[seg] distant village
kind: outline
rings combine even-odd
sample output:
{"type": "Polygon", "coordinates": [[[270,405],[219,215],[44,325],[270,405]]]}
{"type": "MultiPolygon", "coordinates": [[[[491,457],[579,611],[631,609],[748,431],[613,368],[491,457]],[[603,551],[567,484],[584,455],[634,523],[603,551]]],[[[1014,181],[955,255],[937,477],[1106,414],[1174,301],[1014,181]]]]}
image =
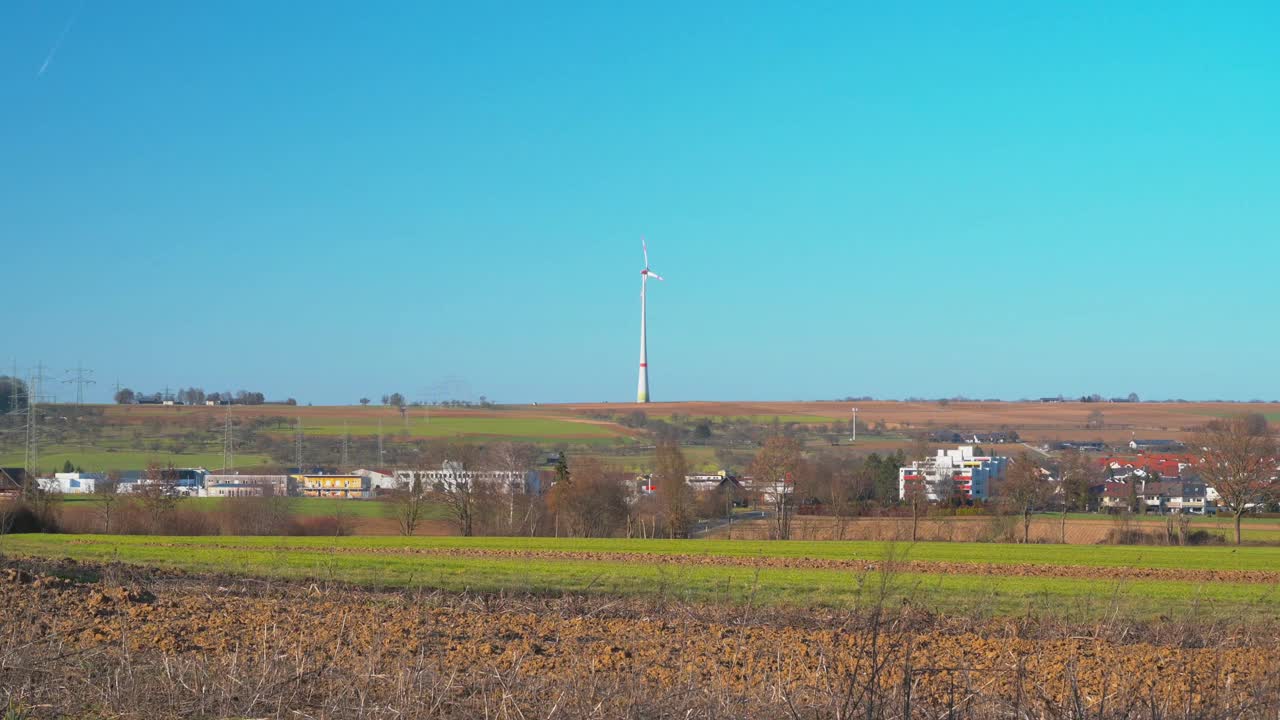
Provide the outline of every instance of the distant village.
{"type": "MultiPolygon", "coordinates": [[[[358,468],[350,471],[289,469],[277,474],[248,474],[217,472],[200,467],[122,471],[109,474],[69,471],[33,478],[42,490],[69,495],[111,492],[123,494],[160,493],[174,496],[211,498],[285,496],[363,500],[376,499],[414,486],[445,491],[479,487],[502,494],[539,495],[556,483],[555,464],[563,462],[563,456],[553,453],[541,457],[534,468],[507,471],[471,469],[447,460],[437,469],[358,468]]],[[[1051,498],[1058,482],[1056,464],[1046,451],[1082,451],[1095,468],[1087,488],[1087,506],[1078,509],[1099,512],[1182,513],[1214,515],[1220,495],[1196,475],[1196,460],[1178,441],[1134,439],[1121,451],[1098,442],[1062,442],[1043,448],[1042,477],[1051,498]]],[[[935,455],[911,460],[898,469],[898,499],[918,498],[932,504],[975,505],[994,500],[1010,466],[1010,454],[984,451],[983,447],[1010,445],[1019,440],[1014,432],[964,433],[934,432],[932,440],[962,440],[954,449],[938,449],[935,455]]],[[[821,514],[821,501],[798,493],[788,478],[770,483],[722,470],[686,475],[685,484],[696,493],[718,493],[728,497],[733,506],[792,504],[805,513],[821,514]]],[[[0,468],[0,495],[17,492],[28,479],[21,468],[0,468]]],[[[645,474],[627,483],[627,496],[633,501],[658,491],[653,476],[645,474]]]]}

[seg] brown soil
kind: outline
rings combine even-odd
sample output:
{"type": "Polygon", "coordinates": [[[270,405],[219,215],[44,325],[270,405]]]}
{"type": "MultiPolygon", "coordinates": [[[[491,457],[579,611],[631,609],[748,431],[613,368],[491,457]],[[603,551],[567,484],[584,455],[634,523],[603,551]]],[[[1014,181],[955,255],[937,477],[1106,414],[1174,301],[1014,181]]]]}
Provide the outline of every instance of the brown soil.
{"type": "MultiPolygon", "coordinates": [[[[857,403],[860,417],[871,423],[884,421],[892,429],[952,428],[976,430],[1015,429],[1026,439],[1040,441],[1060,439],[1126,441],[1135,433],[1152,437],[1184,439],[1197,427],[1214,418],[1252,412],[1275,412],[1275,405],[1239,403],[953,403],[947,404],[874,401],[857,403]],[[1105,427],[1099,430],[1086,428],[1088,417],[1095,409],[1103,412],[1105,427]]],[[[787,415],[810,415],[829,420],[848,421],[851,403],[839,402],[699,402],[653,403],[642,407],[650,416],[677,413],[693,416],[724,417],[787,415]]],[[[526,406],[484,410],[431,408],[435,416],[507,417],[516,416],[561,418],[597,422],[582,416],[588,413],[624,413],[637,408],[632,404],[585,403],[526,406]]],[[[238,417],[279,416],[334,420],[362,418],[399,420],[399,412],[393,408],[340,406],[299,407],[266,405],[235,407],[238,417]]],[[[182,422],[214,422],[226,410],[218,407],[106,406],[112,423],[141,423],[151,419],[167,419],[182,422]]],[[[618,432],[631,432],[621,426],[610,424],[618,432]]]]}
{"type": "Polygon", "coordinates": [[[1243,706],[1255,711],[1275,701],[1273,681],[1280,664],[1276,634],[1208,629],[1208,634],[1161,635],[1160,630],[1094,626],[1079,629],[1001,624],[977,626],[899,611],[881,624],[872,616],[754,616],[721,609],[568,599],[553,601],[384,593],[295,585],[258,586],[231,579],[135,580],[124,584],[75,582],[11,568],[0,575],[0,606],[7,610],[0,646],[0,687],[39,710],[36,699],[59,698],[54,712],[93,708],[94,714],[129,717],[198,716],[217,696],[241,705],[205,712],[289,718],[295,702],[312,717],[355,717],[355,705],[333,704],[333,712],[319,712],[327,694],[357,690],[366,717],[402,717],[401,711],[377,713],[405,700],[408,667],[452,688],[429,716],[480,717],[480,707],[464,704],[497,677],[504,701],[545,718],[558,702],[610,688],[599,707],[612,708],[623,692],[628,705],[591,717],[656,716],[657,702],[683,704],[748,699],[735,716],[777,717],[797,705],[820,717],[842,700],[872,688],[902,706],[903,675],[910,673],[912,706],[934,716],[961,707],[963,717],[1005,714],[1047,716],[1081,703],[1099,716],[1149,701],[1197,716],[1243,706]],[[146,682],[148,697],[116,698],[117,689],[146,682]],[[218,668],[192,686],[196,663],[218,668]],[[329,676],[342,671],[343,686],[329,676]]]}
{"type": "MultiPolygon", "coordinates": [[[[1274,412],[1276,406],[1269,404],[1225,403],[1020,403],[1010,402],[988,403],[973,402],[948,404],[873,401],[856,403],[836,402],[707,402],[653,403],[643,409],[650,414],[678,413],[695,416],[812,415],[830,419],[848,421],[852,405],[859,407],[859,417],[871,423],[884,421],[891,429],[952,428],[994,430],[1006,427],[1017,430],[1024,438],[1038,441],[1056,439],[1127,441],[1133,432],[1164,438],[1187,438],[1192,428],[1218,417],[1254,412],[1274,412]],[[1086,428],[1088,417],[1096,409],[1104,414],[1105,427],[1099,430],[1086,428]]],[[[600,412],[619,411],[619,405],[589,403],[539,406],[539,410],[566,410],[574,412],[600,412]]]]}
{"type": "MultiPolygon", "coordinates": [[[[792,522],[792,538],[799,540],[852,540],[905,541],[911,538],[911,519],[907,517],[866,517],[848,518],[842,523],[830,516],[798,516],[792,522]]],[[[1006,516],[971,516],[966,517],[920,518],[916,539],[923,541],[952,541],[961,542],[1002,541],[1015,542],[1021,540],[1021,525],[1019,519],[1006,516]]],[[[1065,541],[1069,544],[1102,544],[1110,541],[1109,533],[1122,527],[1117,521],[1101,516],[1096,519],[1067,519],[1065,541]]],[[[770,520],[749,520],[716,529],[708,537],[720,539],[768,539],[773,529],[770,520]]],[[[1063,540],[1061,521],[1051,516],[1036,516],[1031,523],[1030,540],[1037,543],[1057,543],[1063,540]]],[[[1146,520],[1129,520],[1124,528],[1147,531],[1154,537],[1163,533],[1166,525],[1164,518],[1146,520]]],[[[1233,537],[1233,526],[1228,518],[1214,523],[1195,523],[1191,530],[1203,530],[1224,538],[1233,537]]],[[[1280,540],[1280,522],[1250,524],[1246,529],[1251,533],[1268,533],[1274,537],[1267,541],[1280,540]]]]}

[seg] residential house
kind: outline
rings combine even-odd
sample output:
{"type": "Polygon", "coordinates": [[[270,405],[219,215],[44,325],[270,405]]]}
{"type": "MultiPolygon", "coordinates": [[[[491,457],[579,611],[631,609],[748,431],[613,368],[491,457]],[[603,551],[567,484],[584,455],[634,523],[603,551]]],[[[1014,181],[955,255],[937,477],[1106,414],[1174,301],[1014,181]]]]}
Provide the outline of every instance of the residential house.
{"type": "Polygon", "coordinates": [[[21,495],[27,476],[24,468],[10,467],[0,468],[0,500],[16,498],[21,495]]]}
{"type": "Polygon", "coordinates": [[[685,483],[691,488],[696,491],[703,492],[709,492],[718,489],[725,480],[727,476],[727,472],[723,470],[716,473],[700,473],[690,474],[685,476],[685,483]]]}
{"type": "Polygon", "coordinates": [[[1169,495],[1165,505],[1171,513],[1214,514],[1216,510],[1216,504],[1208,499],[1208,489],[1204,482],[1194,478],[1190,479],[1183,478],[1168,489],[1169,495]]]}
{"type": "Polygon", "coordinates": [[[1121,480],[1107,480],[1109,481],[1090,487],[1090,494],[1095,506],[1104,512],[1118,513],[1131,510],[1131,504],[1133,497],[1129,482],[1121,480]]]}

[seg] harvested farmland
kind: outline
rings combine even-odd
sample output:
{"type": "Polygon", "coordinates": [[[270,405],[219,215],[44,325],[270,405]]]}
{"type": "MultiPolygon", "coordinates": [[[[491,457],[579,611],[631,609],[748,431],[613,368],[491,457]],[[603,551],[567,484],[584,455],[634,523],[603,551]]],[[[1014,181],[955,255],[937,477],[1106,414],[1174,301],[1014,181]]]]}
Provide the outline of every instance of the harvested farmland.
{"type": "Polygon", "coordinates": [[[1074,709],[1098,717],[1153,713],[1162,717],[1237,717],[1263,714],[1279,702],[1273,680],[1280,663],[1274,622],[1260,629],[1221,623],[1068,625],[1045,621],[988,621],[962,616],[943,618],[909,607],[873,603],[855,611],[798,613],[633,600],[374,591],[327,583],[265,583],[224,576],[194,576],[67,562],[11,565],[0,574],[0,601],[7,611],[0,639],[0,679],[12,705],[34,717],[89,714],[124,718],[309,716],[314,717],[741,717],[912,716],[972,718],[1067,715],[1074,709]]]}

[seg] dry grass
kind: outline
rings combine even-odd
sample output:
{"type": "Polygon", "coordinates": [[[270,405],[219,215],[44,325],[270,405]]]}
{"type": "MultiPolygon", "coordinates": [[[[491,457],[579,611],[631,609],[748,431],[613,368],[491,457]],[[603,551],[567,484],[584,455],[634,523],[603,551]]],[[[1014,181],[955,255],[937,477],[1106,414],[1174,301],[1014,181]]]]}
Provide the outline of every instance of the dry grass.
{"type": "Polygon", "coordinates": [[[1280,660],[1276,629],[1201,622],[1193,615],[1144,626],[1117,619],[1077,628],[1038,620],[986,620],[979,610],[966,617],[938,617],[883,602],[902,581],[889,562],[859,577],[881,598],[849,612],[784,611],[683,604],[669,598],[633,600],[360,591],[338,584],[280,584],[230,578],[176,577],[112,566],[9,566],[0,577],[0,598],[8,612],[0,631],[0,698],[16,717],[191,718],[218,717],[323,718],[874,718],[1119,717],[1204,718],[1274,717],[1280,706],[1274,679],[1280,660]]]}

